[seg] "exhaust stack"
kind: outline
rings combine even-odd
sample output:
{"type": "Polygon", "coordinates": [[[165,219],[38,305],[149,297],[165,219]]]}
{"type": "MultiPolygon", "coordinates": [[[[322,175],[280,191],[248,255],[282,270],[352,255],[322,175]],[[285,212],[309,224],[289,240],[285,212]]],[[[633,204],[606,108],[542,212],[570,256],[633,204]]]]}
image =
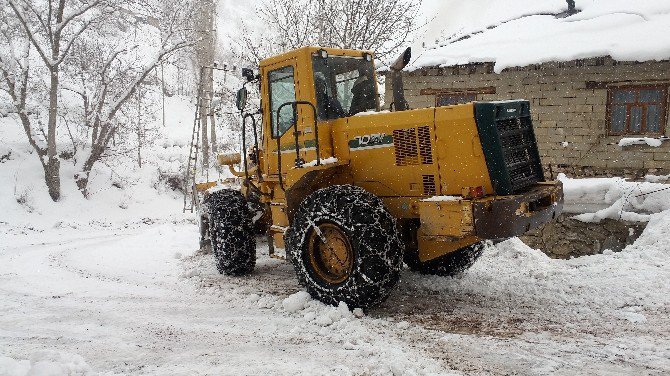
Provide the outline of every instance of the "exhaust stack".
{"type": "Polygon", "coordinates": [[[411,48],[407,48],[390,67],[390,76],[393,94],[393,101],[392,105],[395,111],[404,111],[409,110],[409,106],[405,98],[403,84],[402,71],[411,60],[411,48]]]}

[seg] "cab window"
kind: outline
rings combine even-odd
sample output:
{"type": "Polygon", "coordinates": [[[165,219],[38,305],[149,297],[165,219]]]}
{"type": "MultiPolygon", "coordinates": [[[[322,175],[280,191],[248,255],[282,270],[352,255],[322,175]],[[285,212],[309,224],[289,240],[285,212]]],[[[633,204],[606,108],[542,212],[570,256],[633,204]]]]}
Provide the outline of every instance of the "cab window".
{"type": "Polygon", "coordinates": [[[330,120],[354,115],[360,112],[372,110],[377,110],[378,106],[377,88],[374,79],[374,66],[372,62],[361,58],[334,56],[324,58],[320,56],[313,56],[314,79],[319,120],[330,120]]]}
{"type": "Polygon", "coordinates": [[[296,101],[296,97],[294,77],[294,69],[291,65],[283,68],[271,71],[268,74],[269,83],[270,105],[272,126],[271,126],[273,138],[281,137],[294,123],[295,115],[293,110],[293,106],[288,105],[283,107],[279,116],[279,122],[277,122],[277,111],[282,104],[296,101]]]}

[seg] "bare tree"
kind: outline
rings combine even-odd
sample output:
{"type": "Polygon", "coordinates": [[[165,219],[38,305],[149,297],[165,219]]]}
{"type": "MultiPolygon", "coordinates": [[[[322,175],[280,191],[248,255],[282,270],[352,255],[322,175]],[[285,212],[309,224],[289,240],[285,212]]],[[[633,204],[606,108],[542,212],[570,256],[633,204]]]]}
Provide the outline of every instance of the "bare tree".
{"type": "Polygon", "coordinates": [[[3,49],[11,52],[7,55],[0,55],[0,73],[4,79],[0,88],[8,92],[30,143],[36,151],[45,170],[45,181],[53,201],[60,199],[60,162],[57,154],[56,133],[59,119],[67,114],[58,101],[64,90],[77,95],[81,100],[80,123],[87,131],[87,154],[75,179],[81,192],[86,196],[90,170],[105,152],[120,126],[118,115],[136,91],[162,61],[175,52],[192,44],[185,26],[190,15],[189,2],[168,1],[173,7],[152,7],[151,1],[111,0],[0,0],[0,15],[10,26],[1,28],[3,49]],[[158,28],[155,52],[148,58],[140,58],[147,53],[139,49],[148,47],[127,42],[128,33],[143,18],[158,28]],[[46,130],[42,125],[40,96],[46,93],[49,103],[46,130]],[[44,71],[49,75],[47,87],[39,87],[44,71]],[[144,17],[142,11],[159,16],[144,17]],[[27,90],[32,84],[35,90],[27,90]],[[31,100],[28,95],[37,97],[31,100]]]}
{"type": "Polygon", "coordinates": [[[33,126],[29,114],[36,112],[36,108],[28,100],[28,92],[40,91],[30,79],[31,63],[31,45],[15,19],[10,14],[11,10],[4,4],[0,9],[0,19],[5,21],[0,30],[3,43],[0,49],[0,73],[2,77],[0,88],[8,94],[12,101],[14,110],[19,118],[30,144],[36,152],[45,171],[45,177],[48,177],[49,168],[45,159],[47,155],[47,147],[46,143],[47,135],[43,128],[38,129],[33,126]],[[40,140],[40,134],[45,137],[40,140]]]}
{"type": "Polygon", "coordinates": [[[177,51],[193,45],[193,41],[189,34],[186,24],[192,9],[185,2],[183,7],[173,8],[171,14],[163,19],[160,29],[160,44],[154,56],[143,62],[139,58],[144,52],[139,50],[142,46],[129,44],[123,38],[118,45],[110,45],[102,35],[82,43],[88,46],[78,49],[78,53],[71,56],[73,73],[78,73],[80,85],[69,89],[81,97],[84,110],[84,123],[90,133],[90,150],[75,178],[78,188],[86,197],[90,173],[93,167],[109,149],[111,140],[124,125],[116,116],[131,101],[141,85],[146,82],[162,61],[177,51]]]}
{"type": "MultiPolygon", "coordinates": [[[[37,53],[49,73],[49,98],[48,121],[46,133],[46,146],[42,147],[37,144],[34,139],[29,140],[39,155],[45,172],[45,179],[51,198],[56,202],[60,197],[60,162],[57,155],[56,134],[60,77],[61,66],[74,44],[83,33],[100,18],[96,11],[107,4],[107,0],[58,0],[42,2],[27,0],[6,0],[8,5],[19,23],[31,46],[37,53]]],[[[23,118],[24,126],[31,128],[29,120],[26,124],[23,118]]],[[[26,132],[29,138],[33,137],[30,130],[26,132]]],[[[24,66],[26,73],[29,66],[24,66]]]]}
{"type": "Polygon", "coordinates": [[[246,61],[256,63],[262,58],[287,50],[309,45],[374,51],[379,58],[393,53],[406,44],[412,32],[416,29],[418,12],[422,0],[268,0],[259,9],[260,18],[273,29],[271,34],[266,31],[255,35],[246,29],[240,42],[240,57],[246,61]]]}

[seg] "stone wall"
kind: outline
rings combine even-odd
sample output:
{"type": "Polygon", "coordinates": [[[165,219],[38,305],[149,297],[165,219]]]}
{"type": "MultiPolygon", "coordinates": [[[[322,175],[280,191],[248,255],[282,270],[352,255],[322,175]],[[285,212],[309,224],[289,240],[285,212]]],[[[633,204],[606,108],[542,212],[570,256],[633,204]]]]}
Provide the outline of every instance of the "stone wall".
{"type": "MultiPolygon", "coordinates": [[[[494,73],[491,64],[480,64],[443,68],[425,69],[404,73],[405,94],[411,108],[424,108],[436,105],[436,92],[454,93],[464,89],[472,90],[476,95],[476,100],[529,99],[532,103],[531,109],[539,148],[545,169],[554,176],[560,172],[578,176],[594,176],[609,175],[639,177],[648,174],[670,174],[670,141],[664,141],[661,147],[639,146],[620,147],[617,142],[625,136],[609,136],[607,130],[607,113],[608,87],[647,84],[670,84],[670,61],[641,63],[617,62],[609,58],[599,58],[561,63],[550,63],[520,68],[505,69],[501,74],[494,73]]],[[[391,87],[386,85],[386,103],[392,102],[391,87]]],[[[666,136],[670,135],[670,125],[666,125],[666,136]]],[[[666,123],[670,117],[666,115],[666,123]]]]}
{"type": "Polygon", "coordinates": [[[603,253],[607,250],[614,252],[622,251],[628,245],[632,244],[641,234],[646,226],[646,223],[629,222],[605,219],[598,223],[585,223],[572,218],[568,215],[564,214],[553,221],[518,238],[533,248],[541,250],[552,258],[563,259],[603,253]]]}

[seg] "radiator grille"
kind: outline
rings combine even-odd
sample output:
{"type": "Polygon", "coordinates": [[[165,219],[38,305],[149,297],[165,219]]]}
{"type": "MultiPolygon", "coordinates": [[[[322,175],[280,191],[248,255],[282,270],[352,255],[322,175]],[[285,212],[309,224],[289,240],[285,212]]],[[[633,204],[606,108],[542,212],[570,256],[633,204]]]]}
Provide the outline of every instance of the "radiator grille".
{"type": "Polygon", "coordinates": [[[398,166],[419,165],[419,158],[416,137],[416,129],[414,128],[407,129],[395,130],[394,129],[393,136],[396,160],[396,165],[398,166]]]}
{"type": "Polygon", "coordinates": [[[502,120],[498,120],[496,123],[502,148],[504,160],[508,172],[512,190],[517,192],[542,180],[542,173],[539,161],[535,156],[533,152],[536,148],[536,144],[530,116],[502,120]]]}
{"type": "Polygon", "coordinates": [[[433,164],[432,147],[430,131],[430,126],[422,126],[417,128],[394,130],[393,134],[396,162],[396,166],[407,166],[425,164],[433,164]]]}
{"type": "Polygon", "coordinates": [[[491,102],[475,102],[475,112],[479,134],[493,188],[498,195],[513,195],[524,191],[538,182],[545,181],[541,162],[533,127],[529,101],[520,100],[515,101],[491,102]]]}
{"type": "Polygon", "coordinates": [[[437,191],[436,192],[435,177],[434,175],[423,175],[423,191],[424,195],[428,196],[432,196],[436,195],[437,191]]]}
{"type": "Polygon", "coordinates": [[[418,137],[419,149],[421,160],[423,164],[433,164],[432,150],[432,146],[430,134],[430,128],[427,126],[422,126],[418,128],[418,137]]]}

